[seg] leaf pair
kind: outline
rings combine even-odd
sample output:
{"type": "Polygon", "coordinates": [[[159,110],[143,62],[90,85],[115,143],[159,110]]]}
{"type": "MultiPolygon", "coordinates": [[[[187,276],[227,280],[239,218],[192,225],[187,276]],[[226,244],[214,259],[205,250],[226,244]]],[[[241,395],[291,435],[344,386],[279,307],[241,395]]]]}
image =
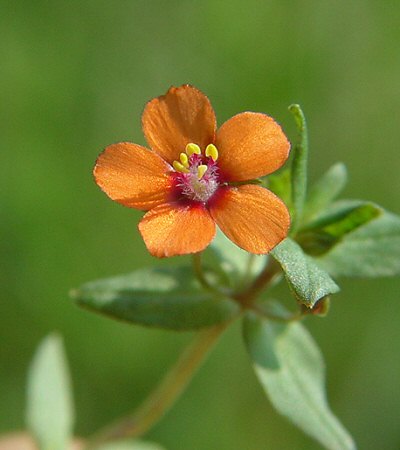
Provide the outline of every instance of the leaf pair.
{"type": "MultiPolygon", "coordinates": [[[[276,409],[293,421],[299,427],[318,440],[328,449],[350,450],[354,448],[350,437],[329,409],[324,395],[323,364],[322,357],[315,343],[301,324],[272,324],[254,313],[248,313],[244,319],[244,338],[254,365],[256,373],[276,409]]],[[[214,294],[203,291],[204,309],[210,309],[209,314],[196,316],[199,286],[186,268],[140,270],[133,274],[87,284],[76,293],[80,303],[95,310],[107,313],[112,316],[137,323],[175,329],[194,328],[210,323],[211,318],[223,321],[229,320],[239,313],[236,303],[227,299],[217,299],[214,294]],[[232,302],[231,308],[223,309],[223,315],[220,308],[224,301],[232,302]],[[114,308],[122,291],[123,308],[114,308]],[[178,322],[174,322],[169,316],[172,301],[172,310],[178,322]],[[146,301],[152,305],[146,310],[146,301]]],[[[296,243],[287,239],[274,253],[285,269],[285,273],[294,291],[302,300],[313,304],[320,298],[337,290],[336,284],[307,257],[296,243]]],[[[236,274],[245,267],[247,256],[243,252],[243,260],[232,263],[231,273],[236,274]]]]}
{"type": "MultiPolygon", "coordinates": [[[[268,187],[284,200],[290,209],[292,218],[291,235],[277,246],[267,257],[250,256],[235,246],[221,234],[217,234],[205,260],[207,268],[203,276],[211,289],[204,289],[194,277],[191,268],[154,268],[138,270],[134,273],[88,283],[72,293],[77,303],[86,308],[131,323],[176,330],[195,330],[230,321],[242,314],[243,310],[235,300],[235,294],[249,286],[263,270],[269,258],[274,258],[279,265],[298,304],[312,312],[323,312],[328,297],[340,290],[333,277],[394,275],[400,273],[400,219],[369,202],[354,200],[334,201],[346,185],[347,175],[344,164],[336,164],[307,192],[307,167],[308,145],[307,130],[304,115],[298,105],[292,105],[290,109],[294,115],[300,135],[299,142],[294,148],[291,169],[268,177],[268,187]]],[[[324,366],[321,354],[311,337],[300,323],[289,323],[290,316],[281,310],[273,314],[267,312],[265,303],[253,304],[254,311],[246,312],[243,321],[244,338],[257,375],[275,408],[329,450],[351,450],[356,447],[350,436],[330,410],[325,396],[324,366]],[[280,323],[266,321],[265,316],[278,318],[280,323]]]]}
{"type": "Polygon", "coordinates": [[[308,147],[307,127],[304,115],[299,105],[292,105],[289,109],[293,113],[299,133],[299,139],[294,148],[291,169],[270,177],[270,189],[285,200],[289,205],[293,219],[291,235],[300,245],[307,254],[315,257],[315,263],[335,277],[345,276],[350,277],[369,277],[392,276],[400,274],[400,217],[387,212],[373,203],[359,200],[347,200],[335,201],[347,183],[347,171],[342,163],[335,164],[307,191],[307,169],[308,147]]]}

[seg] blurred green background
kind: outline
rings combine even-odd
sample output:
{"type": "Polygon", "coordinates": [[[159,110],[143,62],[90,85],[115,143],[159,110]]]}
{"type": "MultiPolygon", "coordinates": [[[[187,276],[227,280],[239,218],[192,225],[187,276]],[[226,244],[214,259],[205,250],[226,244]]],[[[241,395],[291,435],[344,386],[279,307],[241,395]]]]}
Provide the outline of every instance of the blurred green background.
{"type": "MultiPolygon", "coordinates": [[[[80,310],[67,297],[68,290],[86,281],[153,264],[135,227],[142,213],[124,208],[108,200],[93,182],[91,172],[97,154],[109,143],[127,140],[144,144],[139,120],[145,102],[175,85],[190,82],[209,95],[220,123],[242,110],[264,111],[278,119],[293,140],[296,132],[286,106],[298,101],[308,117],[311,143],[310,177],[314,179],[333,163],[342,160],[349,167],[350,181],[345,193],[348,198],[368,198],[399,214],[400,185],[399,130],[400,88],[400,3],[396,1],[256,1],[150,1],[82,1],[56,2],[25,0],[1,3],[0,81],[2,161],[1,166],[1,226],[0,432],[23,427],[25,374],[38,340],[54,329],[60,330],[65,339],[74,382],[78,421],[77,434],[85,435],[140,403],[192,335],[127,326],[80,310]]],[[[327,319],[309,319],[307,325],[326,355],[329,397],[332,408],[351,432],[362,449],[400,449],[399,279],[344,281],[327,319]]],[[[211,450],[316,449],[320,448],[273,411],[253,375],[241,342],[238,325],[228,331],[178,404],[148,435],[171,450],[211,450]]],[[[185,258],[158,262],[169,265],[185,258]]]]}

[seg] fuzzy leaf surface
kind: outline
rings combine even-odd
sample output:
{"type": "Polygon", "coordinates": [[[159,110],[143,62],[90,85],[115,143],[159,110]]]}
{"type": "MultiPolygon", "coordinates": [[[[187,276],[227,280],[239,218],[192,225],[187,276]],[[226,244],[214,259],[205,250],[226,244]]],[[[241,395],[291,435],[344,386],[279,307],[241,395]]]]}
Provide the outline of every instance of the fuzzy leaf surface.
{"type": "Polygon", "coordinates": [[[292,150],[293,156],[291,168],[292,186],[291,193],[292,191],[292,231],[296,229],[299,226],[303,211],[306,199],[307,183],[308,146],[308,135],[306,119],[300,105],[293,104],[289,107],[289,111],[293,114],[299,135],[299,140],[292,150]]]}
{"type": "Polygon", "coordinates": [[[313,258],[305,254],[300,246],[290,238],[287,238],[272,250],[271,255],[278,261],[282,268],[286,279],[297,300],[308,307],[311,308],[322,298],[339,291],[339,288],[329,275],[324,269],[320,268],[313,258]]]}
{"type": "Polygon", "coordinates": [[[151,268],[138,270],[132,273],[86,283],[80,288],[72,291],[71,296],[79,305],[112,318],[136,324],[176,330],[185,330],[205,328],[231,319],[240,311],[237,303],[225,297],[202,289],[193,275],[191,268],[183,267],[181,268],[151,268]]]}
{"type": "Polygon", "coordinates": [[[289,323],[285,324],[267,321],[253,313],[249,313],[244,317],[243,329],[244,339],[258,378],[264,390],[274,407],[298,427],[317,441],[325,448],[329,450],[355,450],[356,446],[350,435],[329,408],[325,391],[325,370],[322,355],[314,340],[305,328],[299,323],[289,323]]]}

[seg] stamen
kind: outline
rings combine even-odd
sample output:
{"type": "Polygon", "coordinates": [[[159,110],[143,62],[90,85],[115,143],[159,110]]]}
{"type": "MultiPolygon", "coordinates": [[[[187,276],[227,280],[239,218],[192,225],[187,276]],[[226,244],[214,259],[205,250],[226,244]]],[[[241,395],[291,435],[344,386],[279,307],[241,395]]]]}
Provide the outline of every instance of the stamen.
{"type": "Polygon", "coordinates": [[[196,202],[207,203],[217,190],[220,184],[218,166],[216,162],[218,155],[218,151],[214,144],[209,144],[206,148],[204,153],[202,153],[200,146],[194,143],[188,143],[185,148],[185,152],[180,153],[178,158],[172,164],[175,171],[174,178],[177,187],[180,191],[183,197],[196,202]]]}
{"type": "Polygon", "coordinates": [[[205,151],[205,155],[208,157],[211,157],[215,162],[218,158],[218,151],[215,145],[213,144],[208,144],[205,151]]]}
{"type": "Polygon", "coordinates": [[[203,165],[199,165],[197,169],[197,174],[198,180],[201,180],[208,168],[208,167],[209,166],[201,164],[203,165]]]}
{"type": "Polygon", "coordinates": [[[189,169],[187,168],[181,163],[177,161],[173,161],[173,168],[178,172],[185,173],[189,173],[189,169]]]}
{"type": "Polygon", "coordinates": [[[199,146],[198,145],[193,143],[188,143],[190,144],[187,144],[185,149],[186,153],[189,157],[193,155],[193,154],[197,154],[199,155],[201,154],[201,150],[199,146]]]}
{"type": "Polygon", "coordinates": [[[188,155],[185,153],[181,153],[180,156],[180,161],[182,165],[188,169],[189,167],[189,162],[188,155]]]}

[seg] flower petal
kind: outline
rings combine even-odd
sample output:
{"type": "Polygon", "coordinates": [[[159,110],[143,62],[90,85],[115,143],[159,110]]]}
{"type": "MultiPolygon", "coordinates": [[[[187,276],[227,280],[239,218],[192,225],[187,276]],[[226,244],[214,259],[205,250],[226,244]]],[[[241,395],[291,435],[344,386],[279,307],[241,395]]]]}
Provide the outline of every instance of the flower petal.
{"type": "Polygon", "coordinates": [[[253,185],[244,185],[237,188],[230,188],[221,189],[210,206],[210,212],[217,224],[230,240],[246,251],[257,254],[266,254],[287,236],[290,223],[290,216],[285,204],[272,192],[264,188],[253,185]]]}
{"type": "Polygon", "coordinates": [[[247,181],[273,172],[283,165],[289,155],[290,144],[280,126],[270,117],[261,113],[245,112],[236,115],[224,123],[217,132],[216,143],[219,153],[218,164],[222,174],[228,181],[247,181]]]}
{"type": "Polygon", "coordinates": [[[153,256],[160,257],[167,257],[184,254],[200,252],[211,242],[215,235],[216,229],[215,224],[207,210],[201,205],[183,205],[175,203],[161,205],[147,212],[139,224],[140,232],[149,251],[153,256]]]}
{"type": "Polygon", "coordinates": [[[93,172],[96,182],[105,193],[112,199],[126,206],[139,209],[148,210],[168,200],[173,180],[169,174],[171,167],[159,156],[146,148],[130,143],[118,143],[107,147],[98,158],[93,172]]]}
{"type": "Polygon", "coordinates": [[[150,147],[170,163],[179,158],[179,154],[184,151],[187,144],[192,143],[199,145],[202,150],[215,139],[216,125],[215,113],[208,98],[200,91],[189,85],[184,85],[180,87],[171,87],[166,94],[150,101],[146,106],[142,116],[143,132],[150,147]]]}

